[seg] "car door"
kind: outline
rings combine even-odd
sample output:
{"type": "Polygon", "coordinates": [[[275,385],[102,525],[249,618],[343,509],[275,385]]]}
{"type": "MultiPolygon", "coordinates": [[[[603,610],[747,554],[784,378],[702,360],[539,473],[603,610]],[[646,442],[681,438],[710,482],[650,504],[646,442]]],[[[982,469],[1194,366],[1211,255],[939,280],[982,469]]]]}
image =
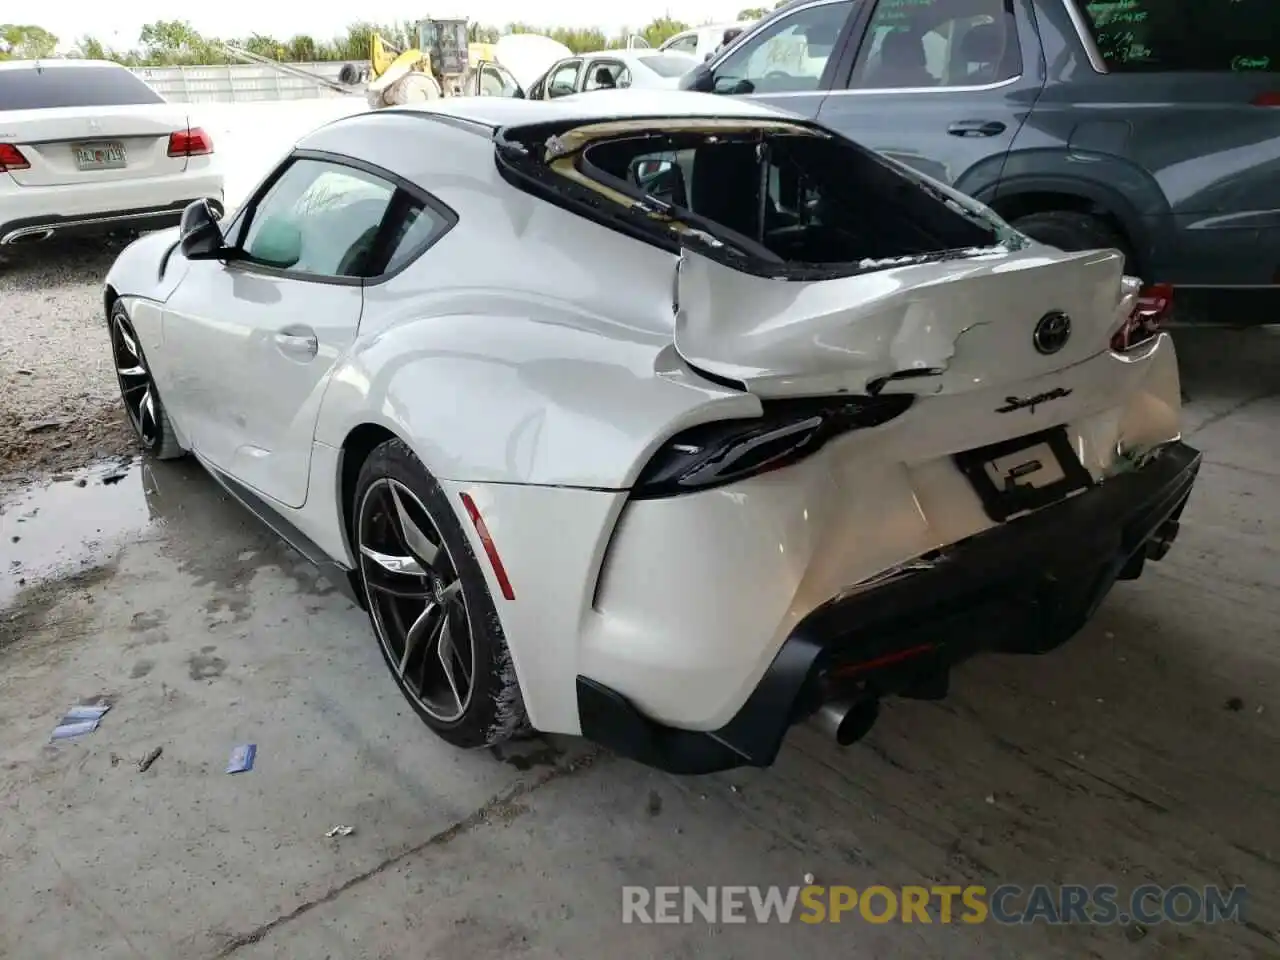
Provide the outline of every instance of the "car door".
{"type": "Polygon", "coordinates": [[[550,70],[545,81],[545,99],[553,99],[574,94],[580,90],[580,83],[582,71],[582,58],[574,58],[559,63],[550,70]]]}
{"type": "Polygon", "coordinates": [[[1042,89],[1044,68],[1028,0],[918,0],[907,6],[899,0],[875,0],[845,84],[824,100],[817,119],[830,128],[971,194],[996,185],[1010,148],[1042,89]]]}
{"type": "Polygon", "coordinates": [[[695,88],[720,94],[745,96],[812,119],[816,117],[830,89],[841,49],[853,27],[861,0],[817,0],[763,23],[752,35],[741,39],[718,59],[699,69],[695,88]]]}
{"type": "Polygon", "coordinates": [[[181,284],[164,306],[164,336],[175,358],[174,384],[165,402],[174,404],[196,452],[209,463],[262,494],[293,508],[305,502],[312,436],[319,404],[331,368],[356,337],[363,306],[362,284],[398,190],[388,177],[333,159],[301,154],[283,164],[233,225],[228,259],[192,262],[181,284]]]}

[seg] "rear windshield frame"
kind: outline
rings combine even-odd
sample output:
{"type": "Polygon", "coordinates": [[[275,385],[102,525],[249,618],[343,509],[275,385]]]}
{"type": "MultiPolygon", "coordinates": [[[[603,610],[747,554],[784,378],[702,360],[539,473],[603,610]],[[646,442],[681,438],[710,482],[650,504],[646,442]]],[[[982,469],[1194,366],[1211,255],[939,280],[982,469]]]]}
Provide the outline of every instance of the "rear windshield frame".
{"type": "MultiPolygon", "coordinates": [[[[598,139],[571,154],[576,173],[613,193],[624,196],[634,204],[629,207],[607,197],[605,193],[567,178],[545,160],[546,146],[575,128],[594,125],[592,121],[562,122],[515,129],[501,129],[495,132],[495,160],[501,175],[519,189],[645,243],[678,254],[685,246],[736,269],[761,277],[809,281],[859,275],[896,266],[964,258],[1023,248],[1031,241],[983,205],[966,196],[936,186],[910,169],[812,123],[786,118],[786,125],[807,128],[818,137],[837,140],[928,196],[930,200],[992,232],[993,242],[985,246],[942,249],[912,256],[870,260],[812,263],[758,256],[751,251],[756,241],[716,224],[714,230],[703,230],[694,212],[656,202],[634,186],[592,166],[583,156],[590,148],[610,140],[636,140],[634,133],[598,139]],[[683,229],[672,228],[670,220],[683,224],[683,229]]],[[[655,118],[654,141],[662,139],[661,118],[655,118]]],[[[723,122],[728,118],[707,117],[708,123],[723,122]]]]}
{"type": "Polygon", "coordinates": [[[0,69],[0,114],[9,111],[148,105],[163,104],[168,101],[126,67],[95,64],[73,65],[59,65],[52,67],[38,66],[0,69]]]}

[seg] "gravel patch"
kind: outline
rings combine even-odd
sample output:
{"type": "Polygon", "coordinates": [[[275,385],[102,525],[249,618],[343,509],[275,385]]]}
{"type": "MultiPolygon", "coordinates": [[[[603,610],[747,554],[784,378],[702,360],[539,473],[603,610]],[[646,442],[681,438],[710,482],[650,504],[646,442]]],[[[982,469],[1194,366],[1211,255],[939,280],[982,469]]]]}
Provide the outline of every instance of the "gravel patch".
{"type": "Polygon", "coordinates": [[[0,253],[0,301],[5,308],[0,334],[0,480],[21,481],[132,451],[136,446],[122,407],[111,360],[102,302],[102,280],[123,245],[119,242],[50,243],[0,253]]]}

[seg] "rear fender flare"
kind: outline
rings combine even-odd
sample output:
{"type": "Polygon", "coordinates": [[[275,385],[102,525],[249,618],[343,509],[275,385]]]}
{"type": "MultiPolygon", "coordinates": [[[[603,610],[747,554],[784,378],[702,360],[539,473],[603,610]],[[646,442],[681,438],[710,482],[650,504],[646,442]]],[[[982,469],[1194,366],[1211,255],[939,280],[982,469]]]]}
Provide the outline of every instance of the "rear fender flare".
{"type": "Polygon", "coordinates": [[[351,432],[365,423],[380,426],[404,440],[434,475],[443,480],[617,489],[628,487],[654,449],[678,429],[719,417],[758,415],[760,405],[753,397],[703,381],[688,372],[669,343],[622,341],[566,326],[550,329],[543,325],[537,338],[529,337],[529,320],[516,317],[438,317],[400,325],[362,343],[336,366],[323,399],[314,440],[340,449],[351,432]],[[483,348],[476,348],[476,329],[485,329],[483,348]]]}

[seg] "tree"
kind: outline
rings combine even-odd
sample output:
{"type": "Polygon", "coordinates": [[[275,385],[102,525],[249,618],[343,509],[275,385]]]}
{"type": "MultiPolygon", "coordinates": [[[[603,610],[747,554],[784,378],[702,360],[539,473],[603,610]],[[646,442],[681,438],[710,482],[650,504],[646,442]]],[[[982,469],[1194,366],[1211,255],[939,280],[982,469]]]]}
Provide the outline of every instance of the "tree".
{"type": "Polygon", "coordinates": [[[741,22],[746,21],[753,21],[761,19],[766,16],[769,12],[768,8],[760,7],[742,9],[737,15],[737,21],[741,22]]]}
{"type": "Polygon", "coordinates": [[[656,48],[672,37],[689,29],[689,24],[674,19],[668,16],[653,19],[640,33],[652,47],[656,48]]]}
{"type": "Polygon", "coordinates": [[[139,39],[144,48],[148,63],[154,65],[179,64],[215,64],[227,62],[227,56],[219,40],[205,38],[195,30],[188,21],[175,20],[163,21],[143,25],[139,39]]]}
{"type": "Polygon", "coordinates": [[[54,56],[59,38],[43,28],[34,25],[0,24],[0,38],[8,52],[0,53],[0,59],[46,59],[54,56]]]}

